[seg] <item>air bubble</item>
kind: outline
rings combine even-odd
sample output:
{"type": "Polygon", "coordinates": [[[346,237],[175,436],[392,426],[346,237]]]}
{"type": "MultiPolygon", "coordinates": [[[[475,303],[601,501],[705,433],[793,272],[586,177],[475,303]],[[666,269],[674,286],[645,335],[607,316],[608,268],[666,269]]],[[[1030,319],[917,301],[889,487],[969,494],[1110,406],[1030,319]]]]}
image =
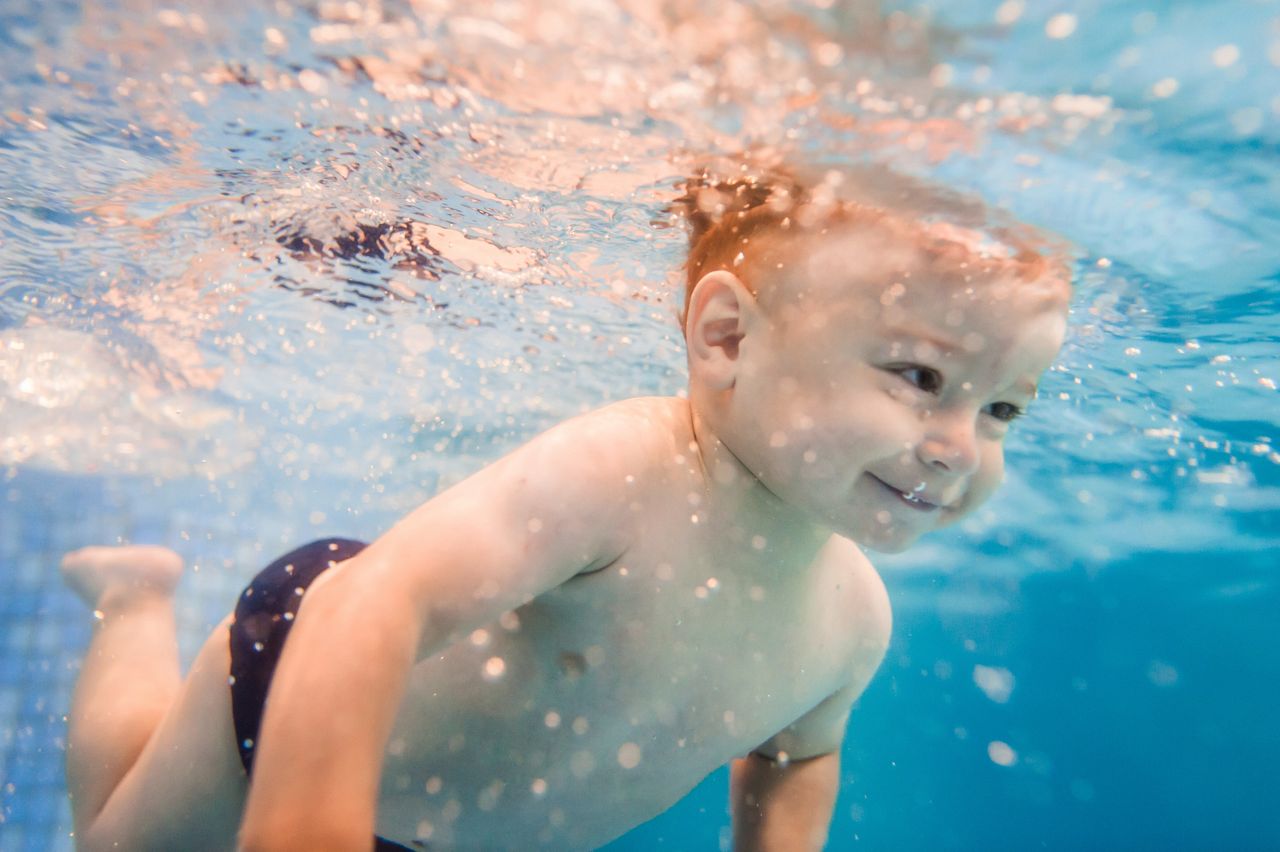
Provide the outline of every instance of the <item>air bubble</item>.
{"type": "Polygon", "coordinates": [[[1061,13],[1051,17],[1046,24],[1045,31],[1048,37],[1055,40],[1068,38],[1075,33],[1078,25],[1078,19],[1074,14],[1066,13],[1061,13]]]}
{"type": "Polygon", "coordinates": [[[483,674],[484,679],[491,682],[499,679],[505,674],[506,668],[505,661],[500,657],[495,656],[490,658],[484,663],[483,674]]]}
{"type": "Polygon", "coordinates": [[[618,750],[617,759],[620,766],[625,769],[632,769],[639,765],[642,756],[642,752],[639,745],[633,742],[624,743],[618,750]]]}
{"type": "Polygon", "coordinates": [[[998,765],[1007,767],[1012,766],[1017,762],[1018,757],[1016,751],[1003,741],[993,741],[988,744],[987,752],[990,760],[994,763],[998,765]]]}
{"type": "Polygon", "coordinates": [[[1213,50],[1211,57],[1214,65],[1220,68],[1226,68],[1235,64],[1240,59],[1240,50],[1235,44],[1224,44],[1213,50]]]}
{"type": "Polygon", "coordinates": [[[1020,19],[1025,9],[1025,3],[1021,0],[1007,0],[997,8],[995,15],[996,23],[1002,26],[1010,26],[1020,19]]]}

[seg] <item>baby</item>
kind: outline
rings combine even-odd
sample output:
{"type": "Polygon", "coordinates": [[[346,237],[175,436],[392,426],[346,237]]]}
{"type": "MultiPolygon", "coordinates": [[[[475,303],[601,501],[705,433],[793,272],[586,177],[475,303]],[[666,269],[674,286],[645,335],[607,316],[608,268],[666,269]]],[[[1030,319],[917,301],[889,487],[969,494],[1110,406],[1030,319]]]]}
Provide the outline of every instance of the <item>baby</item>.
{"type": "Polygon", "coordinates": [[[689,397],[627,400],[565,422],[427,502],[370,544],[327,538],[282,557],[256,577],[201,650],[185,683],[179,679],[173,607],[180,557],[154,547],[90,548],[67,555],[62,570],[100,619],[73,698],[67,760],[76,838],[81,849],[284,850],[578,848],[597,847],[661,812],[718,767],[730,761],[734,845],[739,850],[821,849],[838,790],[840,746],[851,706],[873,677],[889,642],[891,614],[884,586],[861,548],[896,552],[981,506],[1003,478],[1003,435],[1032,399],[1063,338],[1070,281],[1063,265],[1036,251],[1020,230],[987,228],[981,211],[901,179],[843,168],[812,179],[740,162],[691,180],[681,203],[693,228],[684,316],[689,372],[689,397]]]}

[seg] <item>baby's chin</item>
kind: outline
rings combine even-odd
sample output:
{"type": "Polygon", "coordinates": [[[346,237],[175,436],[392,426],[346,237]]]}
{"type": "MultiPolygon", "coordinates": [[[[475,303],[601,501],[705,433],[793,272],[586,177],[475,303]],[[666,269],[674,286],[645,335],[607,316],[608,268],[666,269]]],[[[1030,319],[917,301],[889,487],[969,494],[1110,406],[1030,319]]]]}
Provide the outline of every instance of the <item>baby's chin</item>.
{"type": "Polygon", "coordinates": [[[852,538],[859,546],[878,553],[889,554],[895,554],[905,552],[915,545],[924,534],[919,533],[908,536],[855,537],[852,538]]]}
{"type": "Polygon", "coordinates": [[[944,510],[931,525],[915,529],[897,526],[878,527],[870,531],[865,530],[846,532],[845,535],[861,547],[880,553],[895,554],[907,551],[929,534],[953,525],[971,512],[973,507],[966,506],[962,509],[944,510]]]}

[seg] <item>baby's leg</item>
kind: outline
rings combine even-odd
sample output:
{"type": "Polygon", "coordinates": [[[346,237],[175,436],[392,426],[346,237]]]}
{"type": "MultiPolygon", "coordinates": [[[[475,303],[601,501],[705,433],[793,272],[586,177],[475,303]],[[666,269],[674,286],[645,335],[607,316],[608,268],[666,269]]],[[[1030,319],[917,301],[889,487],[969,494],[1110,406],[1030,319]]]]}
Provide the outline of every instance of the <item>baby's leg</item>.
{"type": "Polygon", "coordinates": [[[98,621],[72,698],[67,751],[67,777],[76,834],[82,837],[133,764],[179,691],[180,677],[173,596],[183,566],[178,554],[161,547],[131,546],[123,547],[91,547],[68,554],[61,563],[65,581],[93,608],[98,621]]]}

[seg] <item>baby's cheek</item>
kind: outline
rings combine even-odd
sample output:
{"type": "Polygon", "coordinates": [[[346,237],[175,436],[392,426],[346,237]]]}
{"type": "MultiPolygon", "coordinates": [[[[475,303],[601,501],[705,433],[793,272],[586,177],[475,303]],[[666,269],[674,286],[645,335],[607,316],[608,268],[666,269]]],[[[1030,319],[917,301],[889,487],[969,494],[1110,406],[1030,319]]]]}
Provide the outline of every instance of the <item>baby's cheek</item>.
{"type": "Polygon", "coordinates": [[[970,490],[971,498],[968,510],[976,508],[986,501],[996,492],[1003,481],[1004,472],[1003,453],[1002,447],[998,443],[993,449],[985,453],[970,490]]]}

